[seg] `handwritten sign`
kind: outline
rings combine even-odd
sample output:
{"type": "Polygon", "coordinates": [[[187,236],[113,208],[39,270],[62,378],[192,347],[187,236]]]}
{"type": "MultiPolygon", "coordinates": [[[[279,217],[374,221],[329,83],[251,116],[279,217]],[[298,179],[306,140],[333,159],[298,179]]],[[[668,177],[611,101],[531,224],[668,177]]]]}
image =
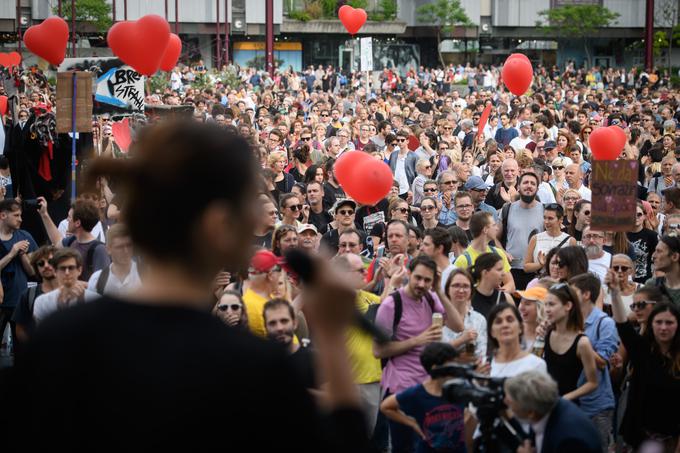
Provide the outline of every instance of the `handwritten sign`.
{"type": "Polygon", "coordinates": [[[87,70],[93,73],[94,114],[106,113],[142,113],[144,109],[144,77],[115,57],[109,58],[66,58],[60,67],[60,71],[71,70],[87,70]]]}
{"type": "Polygon", "coordinates": [[[594,160],[591,182],[592,200],[591,228],[602,231],[631,231],[635,225],[637,194],[638,160],[624,160],[602,161],[594,160]]]}
{"type": "MultiPolygon", "coordinates": [[[[73,130],[72,118],[73,96],[73,72],[60,72],[57,74],[56,113],[56,127],[58,133],[67,133],[73,130]]],[[[91,73],[84,71],[76,71],[76,121],[75,128],[76,132],[92,132],[92,112],[93,108],[92,97],[91,73]]]]}

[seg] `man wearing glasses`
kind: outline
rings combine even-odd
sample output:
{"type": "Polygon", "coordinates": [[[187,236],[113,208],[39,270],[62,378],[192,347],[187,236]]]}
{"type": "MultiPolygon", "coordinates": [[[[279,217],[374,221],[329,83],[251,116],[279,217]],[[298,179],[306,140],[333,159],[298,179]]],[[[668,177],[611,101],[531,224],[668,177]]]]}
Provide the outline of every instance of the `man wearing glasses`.
{"type": "Polygon", "coordinates": [[[439,174],[437,180],[440,192],[439,197],[441,204],[440,211],[438,219],[440,224],[447,227],[453,225],[457,219],[457,215],[455,211],[454,200],[454,196],[459,184],[458,176],[454,170],[447,170],[439,174]]]}
{"type": "Polygon", "coordinates": [[[399,131],[396,135],[397,148],[390,154],[389,161],[390,167],[395,178],[399,183],[399,196],[403,198],[407,195],[416,177],[416,167],[417,157],[415,153],[409,151],[408,146],[408,134],[404,131],[399,131]]]}
{"type": "MultiPolygon", "coordinates": [[[[329,212],[334,216],[334,220],[329,225],[329,230],[322,236],[321,241],[323,248],[329,251],[331,256],[337,254],[339,245],[340,237],[344,232],[355,228],[356,209],[357,205],[353,200],[347,198],[343,199],[338,199],[329,212]]],[[[363,244],[365,237],[359,237],[359,244],[363,244]]]]}
{"type": "Polygon", "coordinates": [[[368,144],[372,142],[370,138],[370,124],[367,122],[361,124],[360,129],[360,135],[354,143],[356,150],[363,151],[364,147],[368,144]]]}
{"type": "Polygon", "coordinates": [[[467,180],[463,188],[469,195],[474,206],[474,212],[482,211],[491,213],[497,220],[497,210],[485,202],[485,200],[489,187],[480,176],[471,175],[467,180]]]}
{"type": "Polygon", "coordinates": [[[596,275],[603,284],[612,260],[612,255],[603,249],[605,237],[604,232],[591,229],[590,226],[586,226],[583,230],[581,243],[585,250],[588,260],[588,271],[596,275]]]}

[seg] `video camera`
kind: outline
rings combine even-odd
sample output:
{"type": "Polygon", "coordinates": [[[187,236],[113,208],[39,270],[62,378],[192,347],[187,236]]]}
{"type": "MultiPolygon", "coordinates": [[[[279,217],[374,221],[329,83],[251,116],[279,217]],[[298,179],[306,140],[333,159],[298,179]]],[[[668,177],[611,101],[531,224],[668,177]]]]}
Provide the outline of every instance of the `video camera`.
{"type": "Polygon", "coordinates": [[[430,371],[432,378],[452,377],[443,386],[442,397],[452,403],[462,405],[472,404],[476,409],[476,415],[479,422],[479,428],[482,435],[475,443],[475,452],[498,452],[515,451],[529,437],[517,420],[513,418],[507,418],[505,414],[507,408],[504,401],[504,384],[505,378],[494,378],[474,372],[474,365],[466,364],[457,364],[435,368],[430,371]]]}

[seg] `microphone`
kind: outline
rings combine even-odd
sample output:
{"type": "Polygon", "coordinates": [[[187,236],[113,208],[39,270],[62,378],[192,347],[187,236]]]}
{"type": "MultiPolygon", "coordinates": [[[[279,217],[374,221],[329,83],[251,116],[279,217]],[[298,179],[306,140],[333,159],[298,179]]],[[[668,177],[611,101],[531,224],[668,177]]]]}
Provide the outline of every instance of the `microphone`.
{"type": "MultiPolygon", "coordinates": [[[[315,269],[312,259],[304,252],[292,248],[285,253],[285,265],[289,267],[293,272],[297,274],[301,281],[305,283],[312,284],[315,279],[315,269]]],[[[355,309],[353,324],[361,330],[372,337],[375,341],[382,344],[391,341],[391,338],[383,331],[374,324],[361,313],[355,309]]]]}

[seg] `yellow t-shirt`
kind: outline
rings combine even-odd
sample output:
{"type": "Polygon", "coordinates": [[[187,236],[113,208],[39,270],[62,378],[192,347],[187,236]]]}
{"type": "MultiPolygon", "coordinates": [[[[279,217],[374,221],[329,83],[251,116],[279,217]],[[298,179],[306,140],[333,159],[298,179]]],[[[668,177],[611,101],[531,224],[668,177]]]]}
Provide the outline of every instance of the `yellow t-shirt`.
{"type": "MultiPolygon", "coordinates": [[[[471,267],[475,262],[479,255],[483,254],[475,249],[471,245],[466,248],[464,253],[457,257],[453,265],[457,268],[461,268],[465,269],[471,267]],[[470,258],[469,263],[465,253],[469,254],[470,258]]],[[[501,256],[503,263],[503,270],[506,272],[510,272],[510,265],[508,261],[507,257],[503,250],[495,248],[497,254],[501,256]]],[[[494,253],[490,246],[487,245],[486,253],[494,253]]]]}
{"type": "Polygon", "coordinates": [[[266,331],[263,316],[263,309],[265,304],[269,299],[262,296],[249,288],[243,293],[243,300],[248,318],[248,324],[251,331],[255,334],[262,337],[266,337],[266,331]]]}
{"type": "MultiPolygon", "coordinates": [[[[373,342],[371,336],[353,327],[348,330],[346,344],[348,351],[355,383],[358,384],[364,384],[380,382],[382,372],[380,360],[376,358],[373,354],[372,346],[373,342]]],[[[360,313],[366,313],[369,305],[381,303],[380,297],[371,293],[362,290],[358,292],[356,299],[356,304],[360,313]]]]}

